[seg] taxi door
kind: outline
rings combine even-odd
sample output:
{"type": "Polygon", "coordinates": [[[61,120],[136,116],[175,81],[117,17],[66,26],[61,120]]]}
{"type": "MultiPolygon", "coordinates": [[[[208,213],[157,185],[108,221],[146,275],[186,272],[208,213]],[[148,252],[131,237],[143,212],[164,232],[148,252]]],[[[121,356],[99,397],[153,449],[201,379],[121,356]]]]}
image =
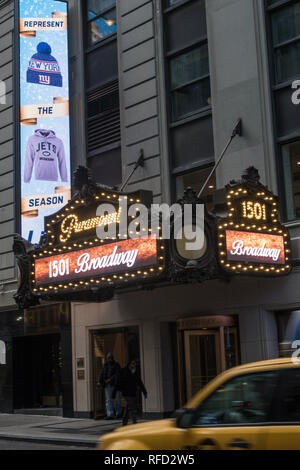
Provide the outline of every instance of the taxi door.
{"type": "Polygon", "coordinates": [[[279,381],[279,371],[271,371],[251,372],[238,375],[226,382],[216,389],[192,411],[191,419],[187,423],[187,431],[184,437],[185,441],[182,447],[186,449],[229,450],[261,450],[266,448],[267,429],[270,423],[270,415],[279,381]]]}
{"type": "Polygon", "coordinates": [[[279,388],[276,400],[273,409],[270,426],[267,428],[266,445],[266,449],[271,450],[300,450],[300,367],[293,367],[286,369],[282,369],[279,388]]]}
{"type": "Polygon", "coordinates": [[[235,427],[201,428],[193,428],[189,429],[185,437],[187,442],[186,443],[185,449],[204,450],[261,450],[265,449],[265,428],[260,426],[254,427],[237,426],[235,427]]]}

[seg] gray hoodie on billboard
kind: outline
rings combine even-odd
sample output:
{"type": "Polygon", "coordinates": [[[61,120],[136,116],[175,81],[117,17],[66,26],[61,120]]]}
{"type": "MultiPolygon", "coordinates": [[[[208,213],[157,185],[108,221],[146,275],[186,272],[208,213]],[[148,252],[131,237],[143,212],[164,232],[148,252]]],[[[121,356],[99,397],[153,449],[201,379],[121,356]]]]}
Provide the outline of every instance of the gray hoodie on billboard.
{"type": "Polygon", "coordinates": [[[50,130],[36,129],[34,135],[28,139],[25,162],[24,175],[24,182],[29,183],[32,176],[33,166],[35,169],[35,179],[45,181],[58,181],[58,169],[59,171],[62,182],[67,182],[68,179],[65,156],[64,145],[61,139],[57,138],[54,131],[50,130]]]}

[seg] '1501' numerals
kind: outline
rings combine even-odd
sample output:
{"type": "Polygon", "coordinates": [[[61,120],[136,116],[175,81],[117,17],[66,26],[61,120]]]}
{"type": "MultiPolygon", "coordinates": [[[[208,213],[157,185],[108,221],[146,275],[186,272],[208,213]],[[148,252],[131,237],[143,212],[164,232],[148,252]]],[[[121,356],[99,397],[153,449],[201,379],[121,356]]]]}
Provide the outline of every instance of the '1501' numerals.
{"type": "Polygon", "coordinates": [[[49,262],[49,277],[52,278],[62,277],[66,275],[70,274],[70,261],[71,260],[67,259],[66,260],[62,259],[63,260],[49,262]]]}
{"type": "Polygon", "coordinates": [[[259,221],[266,221],[267,219],[267,211],[266,204],[262,204],[257,202],[256,203],[251,201],[245,201],[243,202],[242,203],[242,217],[245,218],[252,220],[253,219],[259,221]]]}

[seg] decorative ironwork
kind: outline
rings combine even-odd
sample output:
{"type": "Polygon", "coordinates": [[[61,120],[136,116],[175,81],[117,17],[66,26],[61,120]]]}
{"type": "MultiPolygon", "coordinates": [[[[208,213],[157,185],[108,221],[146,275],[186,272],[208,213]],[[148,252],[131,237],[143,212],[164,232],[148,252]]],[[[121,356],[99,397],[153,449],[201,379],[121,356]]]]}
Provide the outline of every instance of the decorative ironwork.
{"type": "MultiPolygon", "coordinates": [[[[206,247],[203,254],[197,259],[185,259],[179,252],[173,232],[170,242],[170,262],[168,271],[171,281],[177,283],[201,283],[209,280],[218,278],[227,279],[223,274],[218,265],[216,257],[217,248],[216,235],[216,216],[208,211],[205,205],[204,206],[204,235],[206,247]]],[[[203,199],[198,198],[197,193],[189,186],[184,192],[183,197],[177,202],[183,207],[188,204],[192,206],[193,215],[195,214],[197,204],[204,204],[203,199]]]]}
{"type": "Polygon", "coordinates": [[[18,235],[15,235],[14,239],[13,248],[16,258],[20,274],[19,279],[19,283],[18,290],[16,294],[14,294],[14,298],[16,302],[20,309],[22,309],[39,304],[39,300],[32,292],[30,288],[30,271],[31,263],[30,259],[33,252],[36,247],[18,235]]]}
{"type": "Polygon", "coordinates": [[[73,201],[77,198],[84,199],[88,201],[93,198],[93,194],[97,189],[97,185],[91,173],[90,169],[89,169],[80,165],[74,173],[73,183],[74,195],[72,198],[73,201]]]}

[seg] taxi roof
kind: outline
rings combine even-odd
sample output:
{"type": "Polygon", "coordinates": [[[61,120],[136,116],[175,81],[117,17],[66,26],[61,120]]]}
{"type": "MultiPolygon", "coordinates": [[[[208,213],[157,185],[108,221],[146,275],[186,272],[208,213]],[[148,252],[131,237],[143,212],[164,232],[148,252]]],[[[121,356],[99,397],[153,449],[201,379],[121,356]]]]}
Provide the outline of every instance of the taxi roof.
{"type": "Polygon", "coordinates": [[[211,393],[215,388],[219,386],[225,381],[238,375],[242,373],[249,373],[260,370],[263,371],[270,369],[282,368],[287,367],[289,368],[300,367],[300,358],[298,361],[290,357],[280,358],[269,360],[244,364],[227,370],[223,372],[206,385],[206,386],[192,397],[188,402],[185,407],[188,408],[192,408],[196,406],[200,398],[203,399],[211,393]]]}
{"type": "Polygon", "coordinates": [[[238,366],[234,368],[235,371],[249,369],[264,368],[268,367],[292,365],[295,366],[300,366],[300,357],[298,360],[294,358],[290,357],[287,357],[283,358],[279,358],[275,359],[256,362],[243,364],[238,366]]]}

